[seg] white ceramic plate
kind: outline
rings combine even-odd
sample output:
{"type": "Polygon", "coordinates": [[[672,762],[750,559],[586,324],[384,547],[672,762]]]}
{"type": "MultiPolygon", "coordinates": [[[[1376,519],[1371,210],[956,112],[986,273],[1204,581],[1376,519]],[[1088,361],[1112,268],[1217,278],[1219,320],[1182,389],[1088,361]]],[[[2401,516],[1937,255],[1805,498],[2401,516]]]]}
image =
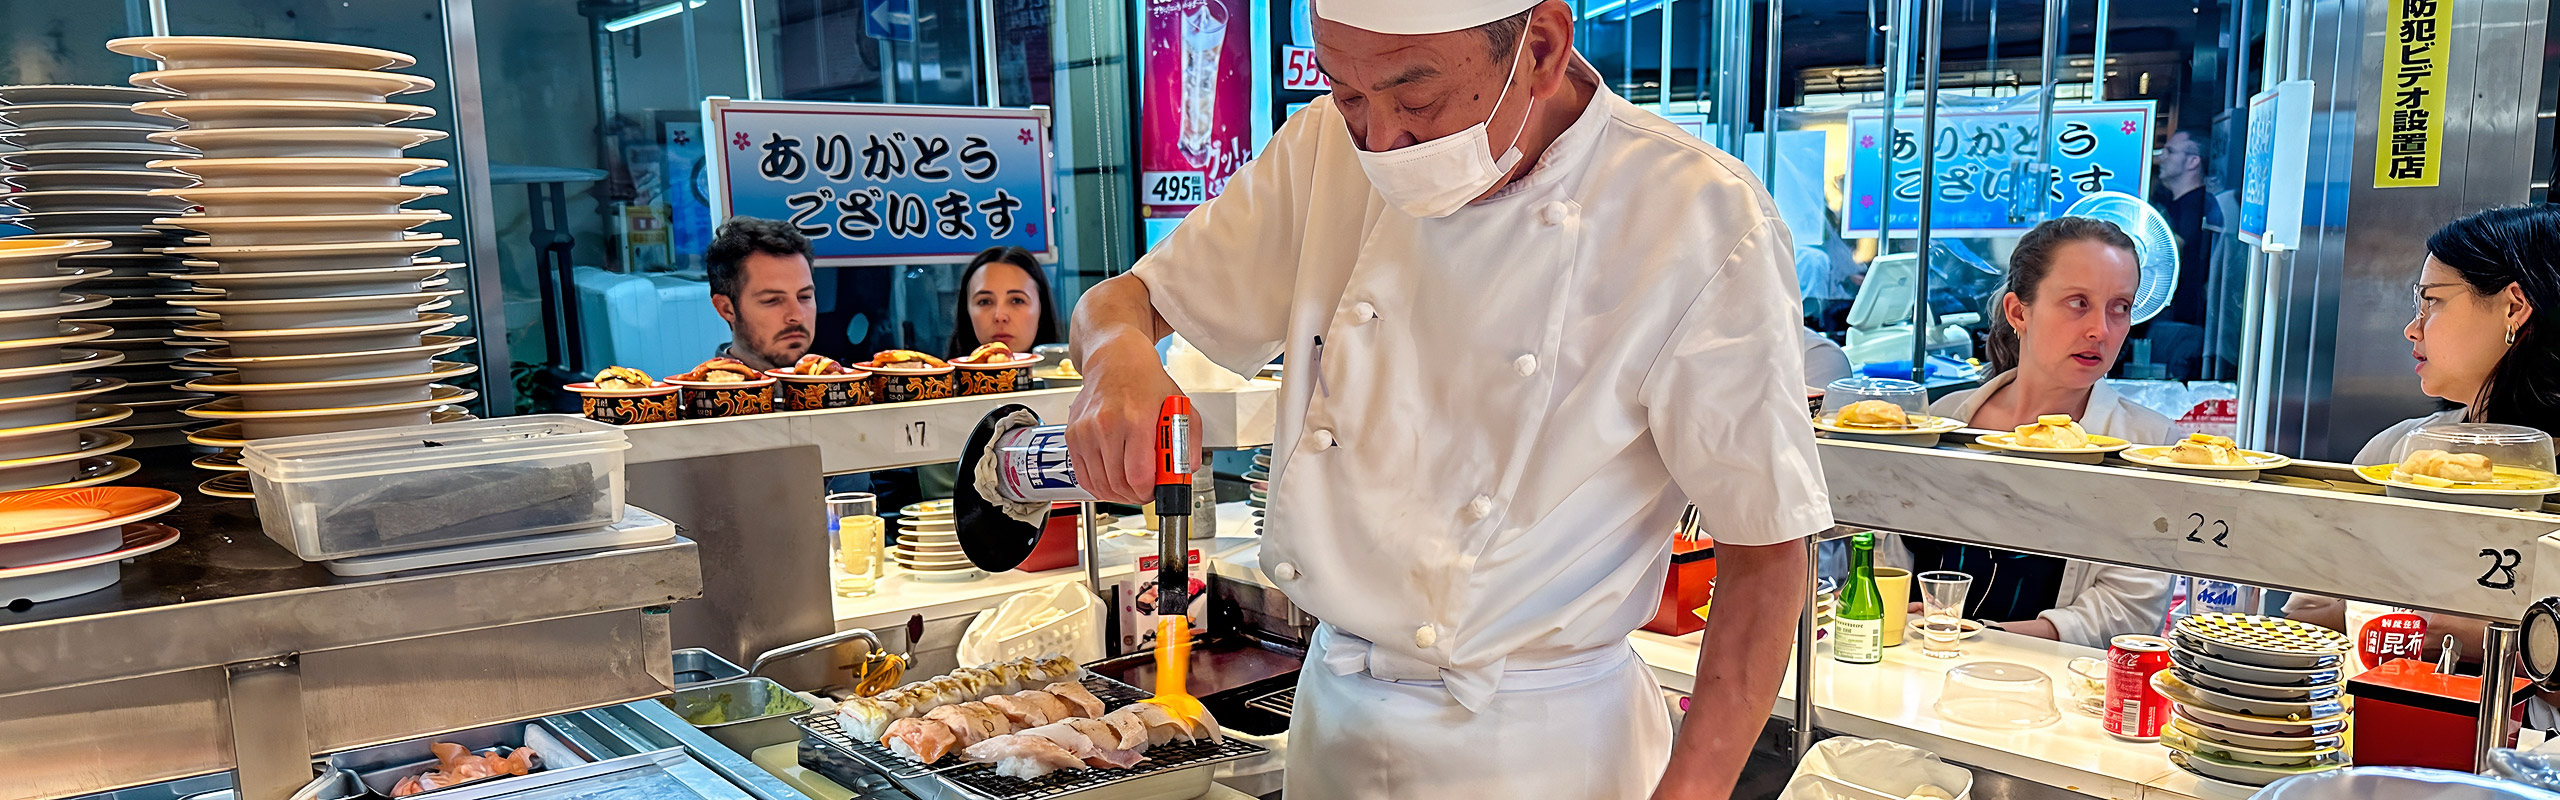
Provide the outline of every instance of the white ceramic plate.
{"type": "Polygon", "coordinates": [[[263,299],[256,292],[294,292],[306,297],[329,297],[353,294],[379,294],[396,292],[357,291],[369,287],[403,285],[416,286],[444,272],[465,266],[458,262],[437,262],[420,265],[397,267],[285,272],[191,274],[182,277],[200,287],[222,290],[239,299],[263,299]]]}
{"type": "Polygon", "coordinates": [[[60,290],[73,284],[105,276],[107,271],[100,268],[57,268],[56,274],[42,277],[0,278],[0,311],[51,306],[57,302],[60,290]]]}
{"type": "Polygon", "coordinates": [[[176,171],[199,177],[209,186],[303,186],[312,185],[398,187],[402,176],[447,165],[440,159],[408,158],[279,157],[274,158],[219,158],[175,159],[148,162],[149,167],[176,171]]]}
{"type": "MultiPolygon", "coordinates": [[[[477,396],[475,392],[445,385],[432,385],[430,399],[378,405],[286,410],[253,410],[245,407],[240,397],[224,397],[187,410],[187,415],[203,419],[238,420],[247,423],[256,421],[322,417],[346,417],[412,410],[426,411],[445,404],[465,402],[477,396]]],[[[253,438],[267,438],[256,434],[252,429],[253,438]]]]}
{"type": "Polygon", "coordinates": [[[2200,718],[2181,709],[2172,714],[2168,724],[2183,728],[2192,736],[2231,745],[2273,751],[2293,751],[2322,749],[2344,745],[2345,738],[2342,732],[2346,727],[2342,722],[2331,732],[2316,735],[2286,736],[2246,733],[2203,722],[2200,718]]]}
{"type": "Polygon", "coordinates": [[[188,127],[203,129],[387,125],[434,116],[435,110],[425,106],[394,103],[297,100],[186,99],[158,101],[135,104],[131,109],[136,113],[184,121],[188,127]]]}
{"type": "Polygon", "coordinates": [[[2337,684],[2344,679],[2343,671],[2336,666],[2310,669],[2289,669],[2262,667],[2215,657],[2189,649],[2183,641],[2173,641],[2170,652],[2173,663],[2190,669],[2226,679],[2246,682],[2269,687],[2311,687],[2337,684]]]}
{"type": "Polygon", "coordinates": [[[167,248],[169,254],[200,257],[221,263],[224,272],[310,271],[313,266],[352,268],[362,266],[389,266],[385,264],[349,263],[367,259],[380,259],[406,264],[418,254],[441,247],[459,244],[456,240],[440,238],[413,238],[394,242],[217,247],[213,246],[188,246],[167,248]]]}
{"type": "Polygon", "coordinates": [[[0,163],[34,171],[68,170],[87,171],[145,170],[152,164],[193,159],[192,155],[158,149],[43,149],[0,153],[0,163]]]}
{"type": "Polygon", "coordinates": [[[107,425],[130,417],[133,412],[121,406],[105,404],[79,404],[73,421],[4,429],[0,429],[0,442],[107,425]]]}
{"type": "Polygon", "coordinates": [[[424,77],[375,70],[319,67],[213,67],[185,69],[168,69],[135,73],[130,77],[133,85],[182,93],[190,99],[295,100],[380,103],[390,96],[431,90],[436,83],[424,77]]]}
{"type": "Polygon", "coordinates": [[[2286,702],[2243,697],[2187,685],[2169,670],[2162,670],[2152,676],[2153,687],[2179,705],[2213,709],[2231,714],[2290,720],[2299,722],[2338,716],[2345,713],[2345,706],[2337,700],[2310,702],[2286,702]]]}
{"type": "Polygon", "coordinates": [[[325,157],[398,158],[408,148],[448,137],[443,131],[418,128],[359,126],[330,127],[239,128],[163,131],[149,134],[150,140],[191,148],[210,158],[277,157],[325,157]]]}
{"type": "Polygon", "coordinates": [[[1960,430],[1965,426],[1963,421],[1947,417],[1929,416],[1924,415],[1921,419],[1926,422],[1909,427],[1899,428],[1839,424],[1833,418],[1817,418],[1812,421],[1814,427],[1821,431],[1850,435],[1877,436],[1912,436],[1942,434],[1960,430]]]}
{"type": "Polygon", "coordinates": [[[108,126],[65,125],[33,128],[0,128],[0,143],[27,149],[102,149],[183,151],[177,147],[150,138],[161,132],[148,128],[108,126]]]}
{"type": "MultiPolygon", "coordinates": [[[[124,127],[160,130],[176,127],[168,120],[138,112],[132,104],[114,103],[67,103],[0,104],[0,123],[18,127],[124,127]]],[[[166,100],[148,102],[171,102],[166,100]]]]}
{"type": "Polygon", "coordinates": [[[125,104],[165,99],[175,99],[176,95],[163,91],[129,86],[68,84],[0,85],[0,104],[92,103],[97,104],[125,104]]]}
{"type": "Polygon", "coordinates": [[[0,172],[0,180],[28,191],[69,190],[143,190],[189,186],[197,182],[194,178],[174,171],[131,168],[127,169],[48,169],[0,172]]]}
{"type": "Polygon", "coordinates": [[[221,316],[228,325],[239,325],[242,330],[355,326],[398,323],[414,320],[421,308],[460,294],[460,289],[405,294],[272,300],[188,300],[188,305],[221,316]]]}
{"type": "Polygon", "coordinates": [[[153,220],[158,224],[177,226],[204,232],[212,238],[211,245],[219,247],[270,245],[392,242],[405,241],[408,230],[422,225],[449,220],[451,215],[436,211],[421,210],[386,214],[358,214],[271,216],[217,216],[191,215],[153,220]]]}
{"type": "Polygon", "coordinates": [[[132,230],[141,228],[166,215],[165,211],[143,210],[89,211],[28,213],[15,215],[13,221],[40,235],[76,236],[84,234],[132,230]]]}
{"type": "Polygon", "coordinates": [[[438,186],[234,186],[172,188],[153,191],[149,194],[170,199],[180,208],[190,205],[202,206],[206,215],[214,217],[244,217],[328,214],[357,215],[378,215],[398,212],[402,205],[426,197],[444,195],[448,190],[438,186]]]}
{"type": "Polygon", "coordinates": [[[428,368],[434,358],[454,352],[473,341],[468,337],[426,336],[421,345],[364,351],[285,356],[238,356],[228,347],[205,350],[185,356],[189,361],[220,366],[257,369],[262,375],[284,376],[279,380],[315,380],[326,374],[349,378],[407,374],[428,368]]]}
{"type": "Polygon", "coordinates": [[[2141,465],[2174,471],[2201,472],[2252,472],[2283,467],[2292,463],[2290,458],[2277,454],[2245,450],[2239,451],[2247,463],[2243,465],[2203,465],[2178,462],[2170,456],[2173,446],[2143,446],[2126,449],[2120,456],[2126,460],[2141,465]]]}
{"type": "Polygon", "coordinates": [[[59,324],[56,335],[0,341],[0,368],[25,365],[9,363],[14,359],[40,357],[44,361],[53,360],[54,354],[49,351],[66,346],[101,340],[113,335],[115,331],[107,324],[64,322],[59,324]]]}
{"type": "MultiPolygon", "coordinates": [[[[282,395],[339,393],[347,390],[403,386],[429,383],[461,377],[477,371],[477,366],[468,362],[432,362],[431,371],[425,373],[333,380],[282,382],[255,382],[243,379],[257,376],[237,373],[214,375],[187,383],[182,388],[188,391],[243,395],[282,395]]],[[[358,403],[362,405],[374,405],[379,403],[358,403]]]]}
{"type": "Polygon", "coordinates": [[[319,67],[368,70],[415,66],[414,57],[393,51],[309,41],[216,36],[119,37],[106,43],[107,49],[120,54],[163,62],[167,69],[185,69],[224,67],[319,67]]]}
{"type": "Polygon", "coordinates": [[[53,191],[25,191],[0,195],[0,199],[11,205],[33,212],[126,211],[156,210],[165,213],[174,213],[186,210],[192,204],[178,198],[153,195],[145,190],[57,190],[53,191]]]}
{"type": "Polygon", "coordinates": [[[0,470],[5,470],[88,459],[107,455],[124,449],[135,443],[132,436],[109,430],[82,430],[78,432],[77,444],[70,450],[60,453],[0,461],[0,470]]]}
{"type": "Polygon", "coordinates": [[[13,277],[36,277],[51,274],[63,258],[106,249],[111,244],[106,239],[98,237],[75,237],[41,238],[13,237],[6,240],[0,240],[0,276],[13,277]]]}

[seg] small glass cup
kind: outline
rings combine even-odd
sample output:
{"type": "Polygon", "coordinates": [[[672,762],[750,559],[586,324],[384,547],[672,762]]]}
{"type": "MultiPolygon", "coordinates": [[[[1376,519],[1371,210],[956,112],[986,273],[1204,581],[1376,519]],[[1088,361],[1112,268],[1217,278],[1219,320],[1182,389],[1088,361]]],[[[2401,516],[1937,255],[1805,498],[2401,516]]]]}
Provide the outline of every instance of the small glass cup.
{"type": "Polygon", "coordinates": [[[872,493],[836,493],[827,497],[830,538],[837,568],[836,593],[846,597],[864,597],[875,593],[884,570],[885,553],[884,541],[885,523],[877,513],[877,499],[872,493]]]}
{"type": "Polygon", "coordinates": [[[1938,658],[1955,658],[1960,656],[1964,628],[1963,611],[1972,581],[1971,575],[1953,571],[1930,571],[1915,576],[1922,597],[1923,611],[1922,632],[1924,636],[1924,651],[1928,656],[1938,658]]]}

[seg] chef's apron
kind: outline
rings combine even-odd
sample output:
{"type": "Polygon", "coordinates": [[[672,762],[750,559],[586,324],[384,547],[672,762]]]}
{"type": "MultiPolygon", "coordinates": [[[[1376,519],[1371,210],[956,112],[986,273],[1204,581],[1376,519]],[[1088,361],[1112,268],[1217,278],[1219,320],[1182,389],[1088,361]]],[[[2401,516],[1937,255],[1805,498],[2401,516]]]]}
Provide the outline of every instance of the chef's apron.
{"type": "Polygon", "coordinates": [[[1472,713],[1457,703],[1430,665],[1400,658],[1327,625],[1319,626],[1299,682],[1290,728],[1284,796],[1291,799],[1390,798],[1397,800],[1529,800],[1646,798],[1667,766],[1673,736],[1665,700],[1646,664],[1625,644],[1564,659],[1549,667],[1507,670],[1484,713],[1472,713]]]}

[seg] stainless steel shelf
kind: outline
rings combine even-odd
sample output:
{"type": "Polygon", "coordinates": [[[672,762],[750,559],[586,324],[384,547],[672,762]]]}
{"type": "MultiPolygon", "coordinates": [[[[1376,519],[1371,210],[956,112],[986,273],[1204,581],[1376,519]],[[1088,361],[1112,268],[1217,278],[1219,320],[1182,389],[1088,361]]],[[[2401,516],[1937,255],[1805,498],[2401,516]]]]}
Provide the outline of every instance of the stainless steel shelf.
{"type": "MultiPolygon", "coordinates": [[[[989,411],[1006,404],[1024,404],[1046,420],[1063,420],[1077,389],[1061,388],[942,400],[632,426],[625,427],[632,446],[625,458],[635,464],[710,456],[759,452],[809,444],[820,448],[821,470],[831,475],[869,472],[956,461],[968,433],[989,411]]],[[[1203,423],[1203,445],[1211,450],[1265,446],[1271,441],[1279,394],[1277,381],[1255,380],[1246,389],[1190,395],[1203,423]]]]}
{"type": "Polygon", "coordinates": [[[178,545],[126,564],[120,585],[83,596],[0,613],[0,753],[0,799],[63,797],[233,769],[256,798],[261,787],[304,782],[315,754],[656,696],[671,684],[666,606],[702,593],[695,545],[690,540],[370,578],[342,578],[298,559],[262,534],[248,502],[211,499],[192,490],[204,474],[183,466],[192,455],[180,448],[138,452],[147,469],[128,483],[172,489],[187,496],[183,505],[162,519],[183,532],[178,545]]]}

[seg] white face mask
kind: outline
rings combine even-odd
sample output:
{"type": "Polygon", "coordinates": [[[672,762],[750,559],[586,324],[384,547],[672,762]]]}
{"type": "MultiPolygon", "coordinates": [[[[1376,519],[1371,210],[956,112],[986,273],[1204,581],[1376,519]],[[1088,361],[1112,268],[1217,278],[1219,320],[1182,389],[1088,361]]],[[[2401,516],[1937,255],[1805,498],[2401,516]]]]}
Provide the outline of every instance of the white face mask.
{"type": "MultiPolygon", "coordinates": [[[[1488,128],[1513,82],[1509,76],[1487,120],[1450,135],[1385,152],[1357,151],[1360,164],[1375,188],[1398,210],[1418,218],[1446,217],[1492,188],[1523,158],[1516,146],[1526,127],[1527,116],[1499,161],[1490,156],[1488,128]]],[[[1514,76],[1526,41],[1515,43],[1514,76]]]]}

